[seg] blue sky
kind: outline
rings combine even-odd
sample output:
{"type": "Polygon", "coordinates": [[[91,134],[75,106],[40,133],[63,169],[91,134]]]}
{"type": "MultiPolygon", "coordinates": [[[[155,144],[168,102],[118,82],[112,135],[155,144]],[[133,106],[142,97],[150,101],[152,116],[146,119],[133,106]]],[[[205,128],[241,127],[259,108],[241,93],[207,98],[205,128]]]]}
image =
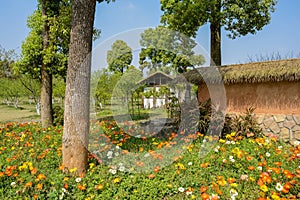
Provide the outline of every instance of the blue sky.
{"type": "MultiPolygon", "coordinates": [[[[275,13],[273,13],[271,23],[255,35],[248,35],[232,40],[226,37],[226,30],[222,34],[222,64],[243,63],[249,61],[248,57],[255,58],[256,55],[270,55],[279,52],[284,58],[287,54],[296,56],[300,55],[300,11],[299,13],[300,4],[300,0],[278,0],[275,13]]],[[[102,37],[94,42],[94,47],[102,48],[102,46],[110,38],[116,38],[118,34],[131,31],[140,28],[154,27],[159,25],[161,14],[159,0],[116,0],[116,3],[106,4],[107,3],[98,4],[96,9],[95,26],[102,30],[102,37]]],[[[21,46],[29,31],[26,25],[27,18],[36,8],[37,4],[37,0],[7,0],[2,2],[0,9],[0,22],[1,26],[0,37],[0,45],[6,49],[15,49],[19,54],[21,46]]],[[[209,28],[207,25],[200,28],[196,40],[199,45],[209,52],[209,28]]],[[[134,39],[138,42],[137,38],[134,39]]]]}

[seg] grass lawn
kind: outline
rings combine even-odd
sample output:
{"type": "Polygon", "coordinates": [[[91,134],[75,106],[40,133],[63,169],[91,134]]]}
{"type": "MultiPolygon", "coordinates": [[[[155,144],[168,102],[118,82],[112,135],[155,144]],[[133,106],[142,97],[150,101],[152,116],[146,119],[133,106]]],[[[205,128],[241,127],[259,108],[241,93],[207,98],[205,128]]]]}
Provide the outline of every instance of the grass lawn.
{"type": "Polygon", "coordinates": [[[0,104],[0,123],[3,123],[13,121],[34,121],[39,120],[39,116],[37,114],[36,116],[35,105],[33,104],[31,105],[27,104],[18,105],[21,106],[17,109],[12,106],[8,106],[3,104],[0,104]]]}
{"type": "MultiPolygon", "coordinates": [[[[75,177],[62,173],[62,127],[53,127],[46,130],[41,128],[39,123],[7,123],[0,130],[0,199],[104,199],[159,199],[163,200],[194,199],[257,199],[261,200],[274,199],[300,199],[300,193],[300,161],[300,145],[294,147],[278,141],[276,137],[244,138],[239,137],[234,133],[230,133],[223,139],[214,138],[198,133],[174,133],[164,138],[145,137],[143,131],[130,126],[120,129],[115,122],[101,120],[91,134],[90,149],[97,150],[98,160],[91,154],[89,160],[88,168],[85,176],[79,175],[75,177]]],[[[71,170],[76,173],[76,169],[71,170]]]]}

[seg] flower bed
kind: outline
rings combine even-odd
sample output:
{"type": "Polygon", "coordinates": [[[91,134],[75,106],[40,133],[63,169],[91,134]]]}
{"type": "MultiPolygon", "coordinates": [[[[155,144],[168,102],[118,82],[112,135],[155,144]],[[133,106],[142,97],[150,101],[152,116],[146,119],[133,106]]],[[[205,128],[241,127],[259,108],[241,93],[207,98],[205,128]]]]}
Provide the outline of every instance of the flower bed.
{"type": "Polygon", "coordinates": [[[62,150],[61,146],[62,132],[62,127],[55,127],[43,130],[38,123],[27,123],[23,124],[9,123],[4,125],[0,130],[0,199],[135,199],[295,199],[300,198],[300,158],[300,145],[294,146],[278,141],[276,137],[248,138],[236,137],[235,133],[230,133],[223,139],[214,138],[198,133],[180,136],[176,132],[165,138],[157,138],[153,135],[143,136],[143,132],[133,135],[127,133],[137,131],[133,128],[125,131],[117,127],[116,123],[106,121],[98,124],[103,132],[98,136],[110,141],[119,149],[119,156],[128,153],[146,155],[153,160],[162,163],[169,158],[173,161],[164,164],[155,166],[147,165],[147,159],[134,162],[134,167],[128,168],[125,163],[113,163],[108,161],[118,155],[105,145],[101,146],[104,157],[100,157],[102,164],[91,153],[87,172],[84,176],[72,177],[62,173],[62,150]],[[154,152],[166,148],[171,149],[177,145],[175,141],[182,141],[182,153],[175,156],[171,153],[160,155],[154,152]],[[204,145],[210,141],[215,141],[209,152],[203,157],[199,156],[204,145]]]}

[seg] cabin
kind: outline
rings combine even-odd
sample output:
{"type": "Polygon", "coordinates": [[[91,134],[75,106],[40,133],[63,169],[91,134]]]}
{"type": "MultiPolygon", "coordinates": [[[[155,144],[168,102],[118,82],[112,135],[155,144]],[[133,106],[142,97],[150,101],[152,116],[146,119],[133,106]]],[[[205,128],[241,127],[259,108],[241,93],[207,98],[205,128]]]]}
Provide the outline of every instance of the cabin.
{"type": "Polygon", "coordinates": [[[225,101],[224,105],[228,114],[239,114],[244,112],[248,108],[255,108],[254,112],[258,122],[265,133],[270,133],[278,135],[280,139],[289,140],[300,139],[300,59],[289,59],[287,60],[271,61],[221,66],[216,68],[221,78],[212,73],[205,73],[209,71],[209,67],[192,70],[184,74],[187,80],[192,83],[198,85],[198,101],[201,102],[211,98],[212,93],[216,93],[222,86],[225,90],[225,101]]]}
{"type": "Polygon", "coordinates": [[[144,95],[142,98],[142,101],[143,107],[149,109],[154,108],[158,108],[162,107],[167,104],[168,100],[166,95],[153,95],[153,91],[154,91],[158,94],[164,86],[165,86],[173,80],[173,77],[164,73],[160,71],[158,71],[154,73],[145,78],[138,82],[139,85],[145,85],[144,93],[148,94],[148,96],[144,95]]]}

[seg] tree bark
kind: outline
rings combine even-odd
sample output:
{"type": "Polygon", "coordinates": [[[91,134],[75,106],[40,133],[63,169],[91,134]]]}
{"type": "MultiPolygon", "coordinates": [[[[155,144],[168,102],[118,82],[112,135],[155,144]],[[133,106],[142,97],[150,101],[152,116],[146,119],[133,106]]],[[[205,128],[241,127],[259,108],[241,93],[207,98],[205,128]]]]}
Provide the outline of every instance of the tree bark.
{"type": "Polygon", "coordinates": [[[218,0],[216,1],[214,1],[212,9],[212,16],[210,26],[210,33],[211,37],[210,46],[210,52],[211,58],[210,65],[213,66],[221,66],[221,24],[220,26],[221,21],[219,18],[218,13],[220,13],[221,7],[221,2],[218,0]]]}
{"type": "MultiPolygon", "coordinates": [[[[47,128],[53,125],[52,110],[52,75],[49,73],[47,64],[43,62],[41,68],[41,115],[42,127],[47,128]]],[[[49,44],[49,28],[47,18],[47,3],[49,4],[50,2],[46,2],[49,0],[43,0],[42,3],[42,15],[44,19],[43,24],[43,49],[44,51],[48,48],[49,44]]]]}
{"type": "Polygon", "coordinates": [[[91,61],[92,39],[95,9],[96,0],[74,0],[72,3],[72,15],[71,35],[69,53],[69,58],[66,83],[65,107],[64,120],[63,147],[63,160],[64,172],[68,172],[72,169],[76,168],[76,174],[84,173],[87,165],[88,151],[89,118],[90,92],[90,83],[91,61]]]}

